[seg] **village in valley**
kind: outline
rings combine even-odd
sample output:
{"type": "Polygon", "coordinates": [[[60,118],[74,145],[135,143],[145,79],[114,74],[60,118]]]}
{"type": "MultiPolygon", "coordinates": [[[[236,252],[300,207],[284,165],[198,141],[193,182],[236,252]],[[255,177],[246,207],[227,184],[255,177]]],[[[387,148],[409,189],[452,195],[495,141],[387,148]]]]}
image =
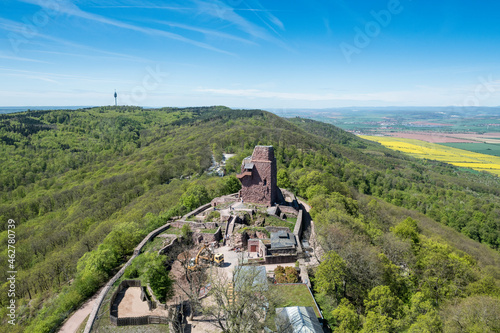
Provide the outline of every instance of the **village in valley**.
{"type": "Polygon", "coordinates": [[[308,268],[318,264],[319,250],[316,246],[313,222],[308,214],[309,206],[295,197],[294,193],[277,187],[277,167],[273,146],[256,146],[252,155],[242,161],[240,173],[235,176],[241,183],[241,191],[230,195],[218,197],[183,216],[174,219],[152,232],[137,246],[133,256],[127,263],[104,288],[96,302],[84,332],[94,331],[105,332],[116,330],[116,326],[127,326],[154,327],[168,327],[169,332],[327,332],[328,328],[311,290],[308,268]],[[159,285],[151,286],[139,273],[137,267],[148,265],[157,259],[163,263],[157,274],[167,275],[160,270],[165,268],[169,278],[161,277],[159,285]]]}

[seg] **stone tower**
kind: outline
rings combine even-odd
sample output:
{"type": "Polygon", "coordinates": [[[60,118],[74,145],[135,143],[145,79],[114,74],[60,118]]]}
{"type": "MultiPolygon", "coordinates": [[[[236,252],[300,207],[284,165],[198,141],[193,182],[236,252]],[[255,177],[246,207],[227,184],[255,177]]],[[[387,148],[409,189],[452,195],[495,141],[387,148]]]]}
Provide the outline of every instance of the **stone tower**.
{"type": "Polygon", "coordinates": [[[274,150],[272,146],[256,146],[251,157],[248,157],[243,160],[241,167],[241,173],[236,176],[242,182],[242,188],[240,192],[240,196],[244,202],[248,202],[270,206],[274,205],[279,200],[277,182],[277,169],[276,160],[274,154],[274,150]]]}

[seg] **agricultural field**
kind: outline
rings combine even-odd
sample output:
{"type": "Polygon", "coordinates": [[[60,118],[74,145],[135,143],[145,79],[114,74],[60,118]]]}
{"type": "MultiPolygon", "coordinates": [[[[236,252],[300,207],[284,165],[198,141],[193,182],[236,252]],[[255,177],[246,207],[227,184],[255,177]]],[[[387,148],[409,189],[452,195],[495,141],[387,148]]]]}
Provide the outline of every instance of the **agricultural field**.
{"type": "Polygon", "coordinates": [[[487,133],[448,133],[429,131],[421,131],[393,132],[386,131],[378,133],[378,135],[420,140],[435,143],[477,143],[500,144],[500,133],[493,133],[495,132],[487,133]]]}
{"type": "Polygon", "coordinates": [[[479,108],[455,107],[349,107],[345,108],[315,109],[285,109],[270,110],[281,116],[290,117],[304,117],[332,124],[345,130],[356,134],[377,135],[387,132],[412,132],[417,131],[440,134],[480,133],[494,133],[498,136],[500,132],[500,111],[498,107],[483,107],[479,108]]]}
{"type": "Polygon", "coordinates": [[[500,144],[478,143],[441,143],[441,144],[446,146],[455,148],[465,150],[482,154],[491,155],[495,156],[500,157],[500,144]]]}
{"type": "Polygon", "coordinates": [[[500,157],[473,152],[419,140],[412,139],[378,136],[363,136],[361,138],[377,142],[391,149],[407,153],[416,157],[436,160],[462,167],[470,168],[479,171],[486,171],[500,176],[500,157]]]}

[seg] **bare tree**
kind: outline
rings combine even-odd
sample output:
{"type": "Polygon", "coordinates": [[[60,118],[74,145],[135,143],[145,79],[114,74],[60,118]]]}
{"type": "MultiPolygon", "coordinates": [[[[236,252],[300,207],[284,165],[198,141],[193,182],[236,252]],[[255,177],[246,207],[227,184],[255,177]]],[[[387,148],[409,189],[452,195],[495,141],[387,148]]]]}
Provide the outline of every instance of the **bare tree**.
{"type": "Polygon", "coordinates": [[[211,270],[209,277],[211,285],[211,290],[209,294],[211,297],[211,304],[204,307],[204,312],[223,333],[257,332],[262,330],[265,325],[265,321],[268,311],[273,311],[278,300],[277,296],[270,287],[265,272],[260,267],[248,266],[235,266],[232,276],[220,269],[215,268],[211,270]]]}
{"type": "Polygon", "coordinates": [[[181,279],[177,279],[176,282],[177,286],[182,290],[188,299],[190,306],[190,315],[189,320],[193,320],[195,313],[201,309],[200,294],[201,290],[206,286],[207,280],[206,267],[202,266],[203,265],[192,266],[190,261],[192,257],[191,251],[189,249],[191,245],[183,243],[181,247],[184,251],[179,254],[177,258],[181,265],[183,275],[181,279]]]}

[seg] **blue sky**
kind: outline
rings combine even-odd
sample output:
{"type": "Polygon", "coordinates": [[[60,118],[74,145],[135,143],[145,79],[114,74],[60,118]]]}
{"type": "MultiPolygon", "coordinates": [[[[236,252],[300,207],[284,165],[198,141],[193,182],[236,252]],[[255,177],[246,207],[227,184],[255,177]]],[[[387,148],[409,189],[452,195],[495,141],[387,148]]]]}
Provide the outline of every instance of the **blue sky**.
{"type": "Polygon", "coordinates": [[[203,0],[164,1],[115,0],[93,1],[40,0],[4,1],[0,15],[0,106],[47,105],[111,105],[115,88],[119,103],[146,106],[178,106],[221,105],[246,108],[319,108],[353,106],[499,106],[500,101],[500,3],[496,1],[425,1],[421,0],[353,1],[203,0]]]}

